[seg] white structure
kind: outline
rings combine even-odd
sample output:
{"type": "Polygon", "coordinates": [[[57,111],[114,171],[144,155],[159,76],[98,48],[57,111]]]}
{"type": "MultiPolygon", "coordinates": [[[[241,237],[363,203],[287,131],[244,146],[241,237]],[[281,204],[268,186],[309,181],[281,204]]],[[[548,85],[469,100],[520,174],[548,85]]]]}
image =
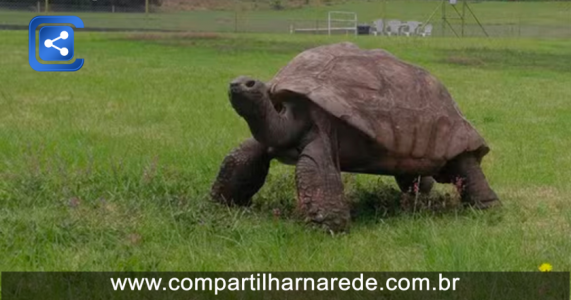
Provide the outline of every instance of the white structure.
{"type": "Polygon", "coordinates": [[[378,19],[373,22],[374,26],[373,27],[373,33],[376,37],[378,35],[382,35],[384,32],[384,20],[382,19],[378,19]]]}
{"type": "Polygon", "coordinates": [[[401,31],[401,28],[403,24],[400,20],[389,20],[387,23],[386,32],[388,36],[396,35],[400,35],[401,31]]]}
{"type": "Polygon", "coordinates": [[[356,36],[358,32],[357,30],[358,22],[357,14],[353,12],[337,11],[330,11],[328,14],[328,24],[327,31],[330,36],[332,31],[343,31],[347,32],[352,30],[356,36]]]}
{"type": "Polygon", "coordinates": [[[422,25],[422,23],[417,21],[407,21],[406,24],[406,26],[404,27],[402,32],[407,36],[416,35],[420,26],[422,25]]]}
{"type": "Polygon", "coordinates": [[[433,26],[432,24],[428,24],[425,26],[420,28],[419,33],[420,36],[424,37],[431,36],[432,32],[433,26]]]}
{"type": "Polygon", "coordinates": [[[290,33],[311,33],[316,34],[327,33],[329,36],[333,33],[348,33],[350,32],[356,35],[358,34],[358,21],[357,14],[353,12],[335,11],[328,12],[327,25],[319,28],[319,21],[316,22],[317,27],[309,28],[297,28],[294,23],[290,24],[290,33]]]}

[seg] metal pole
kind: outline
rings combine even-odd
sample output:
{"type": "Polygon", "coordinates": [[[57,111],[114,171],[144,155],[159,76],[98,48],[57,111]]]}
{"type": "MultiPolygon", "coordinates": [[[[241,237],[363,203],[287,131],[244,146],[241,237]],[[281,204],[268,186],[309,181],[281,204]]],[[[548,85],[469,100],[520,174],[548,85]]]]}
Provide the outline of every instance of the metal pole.
{"type": "Polygon", "coordinates": [[[354,18],[355,26],[355,35],[358,35],[358,18],[356,12],[354,16],[355,20],[354,18]]]}
{"type": "Polygon", "coordinates": [[[49,0],[45,0],[45,12],[48,13],[49,9],[48,8],[49,4],[49,0]]]}
{"type": "Polygon", "coordinates": [[[521,18],[521,14],[519,14],[518,17],[518,37],[521,37],[521,23],[522,19],[521,18]]]}
{"type": "Polygon", "coordinates": [[[37,12],[40,13],[41,11],[41,5],[39,0],[37,3],[37,12]]]}
{"type": "Polygon", "coordinates": [[[331,35],[331,13],[329,13],[328,16],[328,35],[331,35]]]}
{"type": "Polygon", "coordinates": [[[443,0],[442,3],[443,3],[442,8],[442,36],[445,36],[446,17],[446,4],[443,2],[447,0],[443,0]]]}
{"type": "Polygon", "coordinates": [[[148,16],[149,12],[149,0],[145,0],[145,12],[148,16]]]}
{"type": "Polygon", "coordinates": [[[236,4],[234,14],[234,32],[237,33],[238,31],[238,9],[236,4]]]}
{"type": "MultiPolygon", "coordinates": [[[[438,6],[437,6],[426,21],[424,22],[422,26],[424,27],[425,26],[430,22],[440,7],[438,6]]],[[[440,5],[444,5],[444,1],[443,0],[440,4],[440,5]]]]}
{"type": "Polygon", "coordinates": [[[470,6],[467,5],[466,7],[467,7],[470,13],[474,18],[484,33],[485,33],[486,37],[490,37],[489,36],[482,24],[481,24],[479,20],[471,9],[470,6]]]}
{"type": "Polygon", "coordinates": [[[465,12],[466,4],[466,0],[463,1],[462,14],[462,25],[461,34],[463,38],[464,36],[465,19],[465,12]]]}
{"type": "Polygon", "coordinates": [[[451,30],[457,38],[458,36],[459,38],[459,36],[456,31],[455,31],[453,27],[449,22],[449,21],[446,20],[446,24],[448,24],[451,30]]]}
{"type": "Polygon", "coordinates": [[[239,15],[241,7],[240,4],[240,0],[235,0],[234,3],[234,32],[236,33],[238,32],[239,22],[239,15]]]}

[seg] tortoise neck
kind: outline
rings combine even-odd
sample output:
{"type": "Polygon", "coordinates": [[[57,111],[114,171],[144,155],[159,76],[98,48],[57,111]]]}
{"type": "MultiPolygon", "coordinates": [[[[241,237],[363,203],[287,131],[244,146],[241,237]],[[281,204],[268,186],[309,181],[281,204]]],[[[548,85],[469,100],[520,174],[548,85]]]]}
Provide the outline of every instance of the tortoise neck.
{"type": "Polygon", "coordinates": [[[249,126],[251,132],[256,140],[263,144],[270,146],[277,146],[281,144],[279,136],[283,134],[286,125],[281,114],[277,112],[269,99],[265,98],[260,100],[257,106],[248,114],[243,116],[249,126]]]}
{"type": "Polygon", "coordinates": [[[278,112],[268,97],[258,103],[257,109],[252,111],[252,115],[244,116],[255,139],[266,146],[278,148],[287,148],[295,145],[311,123],[308,116],[307,107],[297,107],[293,104],[287,103],[284,105],[282,110],[278,112]]]}

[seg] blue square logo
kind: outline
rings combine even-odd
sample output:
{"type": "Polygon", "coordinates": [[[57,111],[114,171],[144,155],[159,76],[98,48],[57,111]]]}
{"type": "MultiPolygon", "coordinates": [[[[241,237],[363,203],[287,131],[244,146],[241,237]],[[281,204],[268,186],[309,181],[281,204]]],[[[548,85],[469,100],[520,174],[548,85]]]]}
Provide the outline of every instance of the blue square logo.
{"type": "Polygon", "coordinates": [[[82,20],[75,16],[36,16],[30,21],[29,28],[29,48],[28,53],[30,66],[34,70],[42,72],[72,72],[80,70],[84,63],[84,59],[78,58],[73,61],[74,55],[74,30],[71,26],[75,26],[75,28],[84,28],[84,24],[82,20]],[[37,39],[37,30],[40,26],[39,35],[39,39],[37,39]],[[39,58],[43,61],[38,61],[37,52],[39,52],[39,58]],[[60,26],[65,24],[70,24],[70,26],[60,26]],[[62,63],[67,61],[71,61],[70,63],[62,63]]]}
{"type": "Polygon", "coordinates": [[[74,57],[74,32],[72,28],[68,26],[45,26],[40,29],[39,36],[39,55],[42,60],[47,61],[68,61],[74,57]]]}

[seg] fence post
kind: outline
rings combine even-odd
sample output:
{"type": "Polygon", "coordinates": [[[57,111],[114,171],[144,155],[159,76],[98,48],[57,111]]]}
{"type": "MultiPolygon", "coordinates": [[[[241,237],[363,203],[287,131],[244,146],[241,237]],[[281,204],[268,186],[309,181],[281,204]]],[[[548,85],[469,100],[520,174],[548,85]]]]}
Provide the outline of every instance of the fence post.
{"type": "Polygon", "coordinates": [[[383,20],[386,20],[387,12],[386,14],[387,10],[387,5],[386,1],[388,0],[383,0],[382,5],[382,16],[381,16],[383,20]]]}
{"type": "Polygon", "coordinates": [[[149,12],[149,0],[145,0],[145,12],[148,16],[149,12]]]}
{"type": "Polygon", "coordinates": [[[239,5],[239,0],[235,0],[234,3],[234,32],[237,33],[238,31],[238,15],[239,5]]]}
{"type": "Polygon", "coordinates": [[[518,16],[518,37],[521,37],[521,24],[522,26],[521,21],[522,23],[521,15],[521,11],[520,14],[518,16]]]}
{"type": "Polygon", "coordinates": [[[45,12],[48,13],[49,11],[48,6],[49,8],[49,0],[45,0],[45,12]]]}
{"type": "Polygon", "coordinates": [[[37,1],[37,12],[40,13],[41,13],[41,5],[40,1],[37,1]]]}
{"type": "Polygon", "coordinates": [[[442,34],[443,38],[445,36],[446,26],[446,18],[447,20],[446,11],[446,3],[442,2],[442,34]]]}

